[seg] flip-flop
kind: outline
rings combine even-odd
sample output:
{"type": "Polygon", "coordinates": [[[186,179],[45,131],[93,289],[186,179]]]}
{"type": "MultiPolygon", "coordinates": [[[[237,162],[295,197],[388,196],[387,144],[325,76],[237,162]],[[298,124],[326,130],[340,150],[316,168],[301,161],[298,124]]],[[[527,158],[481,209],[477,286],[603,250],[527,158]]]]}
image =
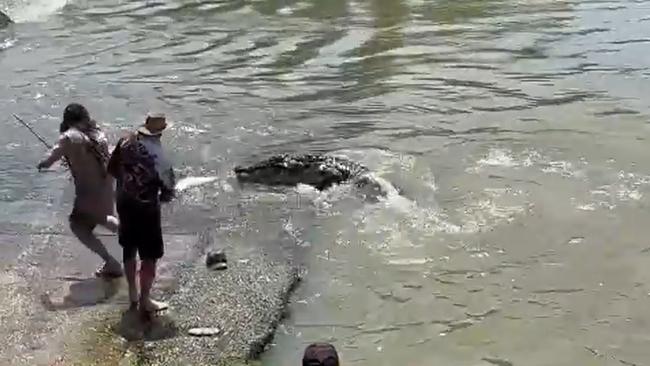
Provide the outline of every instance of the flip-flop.
{"type": "Polygon", "coordinates": [[[140,309],[145,312],[154,313],[166,310],[170,307],[167,303],[150,299],[151,304],[155,307],[154,308],[140,305],[140,309]]]}

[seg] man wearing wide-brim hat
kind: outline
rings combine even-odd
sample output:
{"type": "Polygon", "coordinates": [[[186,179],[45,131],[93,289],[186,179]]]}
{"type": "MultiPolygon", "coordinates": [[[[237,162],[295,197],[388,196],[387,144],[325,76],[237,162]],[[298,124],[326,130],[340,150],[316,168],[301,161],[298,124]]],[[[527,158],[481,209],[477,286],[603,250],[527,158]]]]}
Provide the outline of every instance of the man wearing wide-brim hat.
{"type": "Polygon", "coordinates": [[[161,223],[161,202],[168,202],[173,198],[175,181],[172,167],[162,150],[161,137],[167,126],[165,114],[151,113],[136,131],[119,140],[110,158],[108,170],[117,180],[116,202],[117,210],[120,219],[119,242],[123,249],[123,256],[125,271],[129,288],[129,295],[132,307],[139,306],[140,311],[147,313],[153,312],[167,308],[167,304],[151,299],[150,293],[156,274],[156,263],[164,255],[164,247],[161,223]],[[136,253],[141,259],[140,279],[140,293],[138,294],[135,277],[137,268],[136,253]]]}
{"type": "Polygon", "coordinates": [[[160,113],[152,113],[148,114],[144,124],[140,126],[137,130],[138,133],[147,136],[161,136],[163,132],[167,127],[167,120],[165,115],[160,113]]]}

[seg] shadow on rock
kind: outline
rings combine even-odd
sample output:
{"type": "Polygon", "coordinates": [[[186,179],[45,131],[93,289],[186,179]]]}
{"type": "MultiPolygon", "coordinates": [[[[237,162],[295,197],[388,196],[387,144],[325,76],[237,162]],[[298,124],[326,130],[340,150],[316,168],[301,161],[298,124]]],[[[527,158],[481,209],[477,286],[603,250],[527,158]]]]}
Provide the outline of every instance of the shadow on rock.
{"type": "Polygon", "coordinates": [[[47,310],[54,311],[83,307],[92,306],[104,303],[117,294],[120,286],[119,280],[105,280],[97,278],[91,278],[83,279],[71,277],[64,277],[63,280],[76,282],[69,287],[68,293],[60,300],[50,298],[50,294],[45,294],[41,295],[41,301],[47,310]]]}
{"type": "Polygon", "coordinates": [[[177,327],[172,318],[166,315],[162,315],[156,316],[147,321],[143,321],[138,310],[130,309],[124,312],[120,321],[115,330],[116,332],[128,341],[153,341],[174,338],[178,333],[177,327]]]}

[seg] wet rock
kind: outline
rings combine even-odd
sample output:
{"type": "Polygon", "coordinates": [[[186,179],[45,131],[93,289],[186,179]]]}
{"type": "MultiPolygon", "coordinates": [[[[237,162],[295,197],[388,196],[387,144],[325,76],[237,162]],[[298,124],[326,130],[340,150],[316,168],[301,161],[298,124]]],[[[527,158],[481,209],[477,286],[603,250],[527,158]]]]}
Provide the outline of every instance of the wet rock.
{"type": "Polygon", "coordinates": [[[206,255],[206,267],[212,270],[223,270],[227,269],[227,258],[224,250],[222,249],[210,250],[206,255]]]}
{"type": "Polygon", "coordinates": [[[185,329],[185,335],[154,341],[154,349],[141,354],[141,358],[148,361],[143,365],[229,365],[232,359],[244,364],[251,360],[256,360],[272,340],[276,330],[286,312],[290,294],[300,279],[298,269],[290,256],[276,250],[267,252],[267,247],[255,245],[227,245],[222,249],[211,245],[216,242],[227,243],[227,239],[213,237],[224,234],[209,230],[201,243],[208,254],[226,251],[230,260],[236,263],[225,271],[211,272],[205,270],[204,263],[200,262],[198,266],[180,266],[177,273],[179,285],[177,290],[172,290],[161,296],[167,301],[174,312],[174,320],[179,329],[185,329]],[[219,333],[213,336],[207,328],[218,328],[219,333]],[[246,265],[239,264],[242,257],[249,261],[246,265]]]}
{"type": "Polygon", "coordinates": [[[0,12],[0,28],[2,28],[6,27],[13,22],[10,17],[1,11],[0,12]]]}

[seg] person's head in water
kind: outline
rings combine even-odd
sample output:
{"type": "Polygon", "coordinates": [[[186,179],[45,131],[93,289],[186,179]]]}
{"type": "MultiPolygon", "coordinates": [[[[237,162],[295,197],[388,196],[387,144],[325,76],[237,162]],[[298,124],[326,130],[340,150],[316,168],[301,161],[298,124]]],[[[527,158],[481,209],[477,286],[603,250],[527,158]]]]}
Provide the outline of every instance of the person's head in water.
{"type": "Polygon", "coordinates": [[[305,351],[302,362],[302,366],[339,366],[339,360],[337,352],[333,345],[326,343],[315,343],[308,346],[305,351]]]}
{"type": "Polygon", "coordinates": [[[83,105],[76,103],[72,103],[67,105],[64,111],[63,116],[63,120],[60,125],[60,132],[62,133],[66,131],[71,127],[80,125],[81,124],[90,124],[90,116],[88,111],[83,105]]]}
{"type": "Polygon", "coordinates": [[[149,113],[146,118],[145,123],[138,128],[137,132],[141,135],[152,137],[160,137],[167,126],[166,116],[161,113],[149,113]]]}

